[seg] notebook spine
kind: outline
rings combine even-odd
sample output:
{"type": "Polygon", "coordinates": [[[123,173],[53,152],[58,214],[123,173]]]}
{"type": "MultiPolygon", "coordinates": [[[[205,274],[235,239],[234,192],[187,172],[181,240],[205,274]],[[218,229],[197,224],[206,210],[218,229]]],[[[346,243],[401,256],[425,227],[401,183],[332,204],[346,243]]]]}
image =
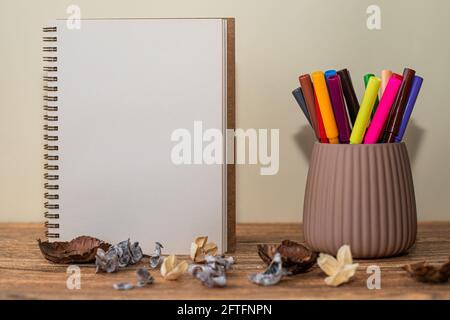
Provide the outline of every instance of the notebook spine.
{"type": "Polygon", "coordinates": [[[58,60],[57,53],[58,49],[57,42],[57,27],[44,27],[43,30],[43,59],[44,65],[43,69],[44,73],[43,78],[44,103],[43,107],[44,111],[44,161],[44,177],[45,181],[44,186],[45,191],[44,198],[46,237],[49,238],[59,238],[60,235],[58,231],[59,227],[59,191],[59,176],[58,172],[59,168],[58,123],[58,68],[57,64],[58,60]]]}

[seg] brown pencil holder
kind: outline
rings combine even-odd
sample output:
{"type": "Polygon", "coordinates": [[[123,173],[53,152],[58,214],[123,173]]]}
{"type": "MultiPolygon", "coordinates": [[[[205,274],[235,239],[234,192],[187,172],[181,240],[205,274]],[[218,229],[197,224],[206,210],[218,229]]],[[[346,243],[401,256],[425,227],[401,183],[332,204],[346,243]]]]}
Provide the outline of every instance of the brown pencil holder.
{"type": "Polygon", "coordinates": [[[316,143],[312,152],[304,199],[303,222],[305,241],[315,251],[336,255],[338,249],[345,244],[350,245],[354,258],[376,258],[392,256],[406,252],[415,243],[417,227],[417,216],[413,181],[407,149],[405,143],[371,144],[352,145],[348,144],[328,144],[316,143]]]}

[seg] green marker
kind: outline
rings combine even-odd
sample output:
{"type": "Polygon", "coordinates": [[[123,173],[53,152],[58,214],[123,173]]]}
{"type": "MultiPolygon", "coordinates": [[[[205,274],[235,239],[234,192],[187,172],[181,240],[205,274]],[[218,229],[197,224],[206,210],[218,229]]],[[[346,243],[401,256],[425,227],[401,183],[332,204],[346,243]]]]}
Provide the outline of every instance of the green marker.
{"type": "MultiPolygon", "coordinates": [[[[366,74],[364,77],[364,81],[365,87],[366,89],[370,78],[376,76],[373,74],[366,74]]],[[[372,115],[371,113],[371,118],[373,117],[376,111],[377,107],[379,103],[378,95],[377,95],[374,107],[373,108],[372,115]]]]}

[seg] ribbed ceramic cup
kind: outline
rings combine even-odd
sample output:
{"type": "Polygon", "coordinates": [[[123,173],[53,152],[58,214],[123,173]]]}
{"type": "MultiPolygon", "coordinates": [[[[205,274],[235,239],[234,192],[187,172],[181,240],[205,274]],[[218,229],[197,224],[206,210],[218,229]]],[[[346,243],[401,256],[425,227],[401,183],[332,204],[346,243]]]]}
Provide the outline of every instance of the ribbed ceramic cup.
{"type": "Polygon", "coordinates": [[[340,246],[346,244],[350,245],[353,256],[359,258],[376,258],[398,255],[408,250],[415,243],[417,227],[417,218],[414,188],[407,149],[405,143],[371,144],[328,144],[316,143],[312,152],[304,200],[303,221],[305,241],[314,251],[329,253],[335,255],[340,246]]]}

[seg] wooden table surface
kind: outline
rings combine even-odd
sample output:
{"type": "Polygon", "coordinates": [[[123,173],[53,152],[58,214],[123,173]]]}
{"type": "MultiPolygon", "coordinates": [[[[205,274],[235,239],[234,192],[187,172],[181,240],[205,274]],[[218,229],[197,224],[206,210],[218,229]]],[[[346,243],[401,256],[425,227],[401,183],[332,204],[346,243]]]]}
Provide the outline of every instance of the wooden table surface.
{"type": "MultiPolygon", "coordinates": [[[[329,287],[323,282],[325,276],[317,266],[307,273],[283,279],[278,285],[270,287],[259,287],[249,282],[246,277],[251,273],[263,271],[264,267],[256,252],[256,245],[260,243],[276,243],[284,239],[302,241],[301,224],[240,224],[237,228],[237,250],[234,254],[237,260],[233,270],[228,272],[228,287],[210,289],[202,286],[197,280],[186,274],[176,281],[164,281],[157,270],[150,273],[155,277],[155,284],[142,288],[137,288],[127,291],[117,291],[112,288],[113,283],[125,281],[135,282],[135,271],[138,266],[132,266],[113,274],[95,274],[95,265],[81,265],[81,290],[70,290],[66,288],[67,266],[50,263],[42,257],[35,240],[43,236],[43,227],[39,224],[0,224],[0,299],[450,299],[450,283],[434,285],[419,283],[408,276],[400,267],[405,264],[426,260],[431,262],[442,263],[450,256],[450,222],[421,222],[419,226],[417,243],[407,255],[379,260],[358,260],[360,266],[353,280],[337,288],[329,287]],[[365,272],[368,265],[378,265],[381,269],[381,290],[369,290],[366,285],[367,278],[371,275],[365,272]]],[[[138,265],[146,265],[145,261],[138,265]]]]}

